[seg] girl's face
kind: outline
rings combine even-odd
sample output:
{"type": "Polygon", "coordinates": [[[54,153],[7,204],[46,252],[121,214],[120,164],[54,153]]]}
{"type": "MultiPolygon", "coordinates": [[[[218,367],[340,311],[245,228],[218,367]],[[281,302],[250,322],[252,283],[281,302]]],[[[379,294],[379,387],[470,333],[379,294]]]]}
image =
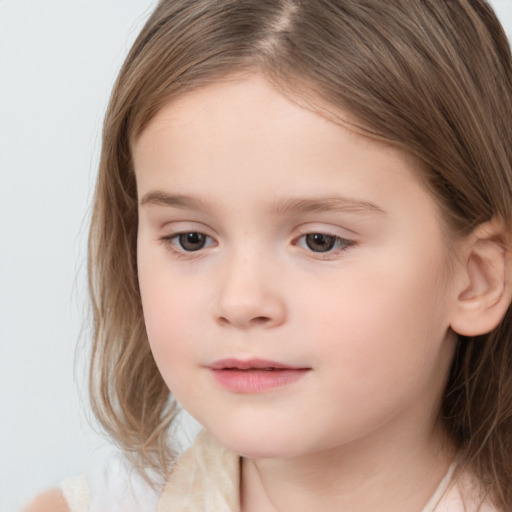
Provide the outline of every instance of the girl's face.
{"type": "Polygon", "coordinates": [[[448,253],[436,203],[414,175],[412,161],[395,149],[365,138],[283,97],[258,74],[249,78],[228,80],[180,97],[161,110],[133,146],[139,198],[138,270],[147,331],[153,355],[165,381],[179,402],[228,448],[248,457],[287,457],[352,446],[373,440],[423,439],[431,435],[455,343],[455,335],[449,329],[455,302],[454,281],[458,275],[448,263],[448,253]]]}

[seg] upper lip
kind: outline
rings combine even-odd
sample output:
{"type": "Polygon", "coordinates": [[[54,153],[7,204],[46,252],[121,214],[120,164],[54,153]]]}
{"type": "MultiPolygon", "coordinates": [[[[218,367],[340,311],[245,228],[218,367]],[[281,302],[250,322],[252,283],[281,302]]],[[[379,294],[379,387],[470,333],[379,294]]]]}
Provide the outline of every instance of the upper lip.
{"type": "Polygon", "coordinates": [[[227,369],[238,369],[242,370],[253,369],[279,369],[302,370],[308,368],[290,365],[268,360],[260,359],[255,359],[241,360],[233,358],[229,358],[216,361],[208,365],[210,369],[216,370],[227,369]]]}

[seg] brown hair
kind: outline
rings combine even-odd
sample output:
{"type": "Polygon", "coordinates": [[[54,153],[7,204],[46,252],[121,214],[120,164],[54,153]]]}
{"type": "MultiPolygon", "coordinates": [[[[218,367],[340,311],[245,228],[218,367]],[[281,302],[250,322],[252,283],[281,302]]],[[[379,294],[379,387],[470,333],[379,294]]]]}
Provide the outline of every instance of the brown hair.
{"type": "MultiPolygon", "coordinates": [[[[137,194],[130,144],[168,100],[235,72],[259,71],[283,91],[321,99],[323,103],[350,113],[367,135],[392,143],[421,161],[421,175],[441,206],[452,234],[467,234],[479,224],[496,216],[512,231],[512,61],[506,37],[491,7],[483,0],[161,0],[128,54],[115,85],[104,124],[102,153],[89,241],[89,274],[94,317],[94,340],[90,378],[90,391],[93,409],[103,427],[114,437],[140,467],[151,467],[166,473],[174,457],[167,432],[176,414],[175,403],[158,371],[148,346],[138,286],[136,258],[137,194]]],[[[442,402],[441,417],[460,450],[461,462],[474,471],[499,507],[512,510],[512,315],[510,307],[500,326],[487,336],[460,338],[442,402]]]]}

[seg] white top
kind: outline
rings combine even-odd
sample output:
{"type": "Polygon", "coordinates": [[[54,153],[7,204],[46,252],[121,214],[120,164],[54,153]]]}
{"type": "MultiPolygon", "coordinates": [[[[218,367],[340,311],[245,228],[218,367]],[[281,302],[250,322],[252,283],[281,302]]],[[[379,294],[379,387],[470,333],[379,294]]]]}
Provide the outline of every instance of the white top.
{"type": "MultiPolygon", "coordinates": [[[[153,490],[130,466],[120,453],[110,459],[108,464],[85,475],[69,478],[60,485],[71,512],[179,512],[239,512],[239,457],[226,451],[207,433],[202,431],[191,448],[179,459],[166,483],[162,483],[153,490]]],[[[457,465],[454,461],[422,512],[500,512],[487,503],[481,504],[475,495],[477,491],[474,478],[468,475],[462,475],[455,483],[453,477],[457,465]]]]}
{"type": "Polygon", "coordinates": [[[112,450],[107,461],[96,465],[84,474],[66,479],[61,483],[60,487],[67,502],[71,512],[156,512],[158,501],[163,487],[163,483],[155,490],[133,469],[119,450],[112,450]]]}

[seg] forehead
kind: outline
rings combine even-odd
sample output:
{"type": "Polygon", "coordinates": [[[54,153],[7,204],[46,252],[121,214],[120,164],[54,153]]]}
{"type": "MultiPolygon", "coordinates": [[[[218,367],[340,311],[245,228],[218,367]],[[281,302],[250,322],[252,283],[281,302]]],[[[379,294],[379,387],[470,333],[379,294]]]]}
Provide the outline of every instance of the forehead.
{"type": "MultiPolygon", "coordinates": [[[[221,155],[226,149],[233,158],[237,156],[235,149],[249,144],[266,148],[270,156],[283,155],[287,153],[290,157],[300,152],[309,150],[309,156],[313,156],[311,145],[297,145],[304,140],[314,141],[316,157],[320,156],[323,149],[336,144],[341,133],[350,140],[350,144],[360,153],[386,155],[393,159],[407,161],[407,166],[412,167],[416,164],[409,156],[388,144],[364,135],[364,131],[348,113],[330,106],[317,96],[304,90],[303,95],[285,93],[266,80],[263,75],[255,74],[247,76],[234,75],[177,97],[167,103],[153,118],[132,145],[136,171],[141,171],[143,156],[153,153],[152,158],[156,157],[152,150],[165,145],[169,151],[176,149],[174,157],[179,158],[180,149],[197,142],[188,155],[188,160],[204,155],[221,155]]],[[[244,167],[251,164],[245,159],[244,167]]]]}
{"type": "Polygon", "coordinates": [[[275,195],[287,191],[295,195],[323,193],[327,187],[353,196],[358,191],[372,196],[374,190],[396,194],[397,188],[418,187],[415,162],[405,153],[391,146],[362,135],[347,127],[351,117],[338,110],[332,115],[349,120],[345,125],[337,123],[278,91],[261,74],[242,78],[237,77],[221,81],[180,96],[166,104],[156,115],[134,143],[132,149],[139,194],[157,186],[173,189],[203,188],[210,194],[228,187],[233,193],[260,192],[275,195]]]}

